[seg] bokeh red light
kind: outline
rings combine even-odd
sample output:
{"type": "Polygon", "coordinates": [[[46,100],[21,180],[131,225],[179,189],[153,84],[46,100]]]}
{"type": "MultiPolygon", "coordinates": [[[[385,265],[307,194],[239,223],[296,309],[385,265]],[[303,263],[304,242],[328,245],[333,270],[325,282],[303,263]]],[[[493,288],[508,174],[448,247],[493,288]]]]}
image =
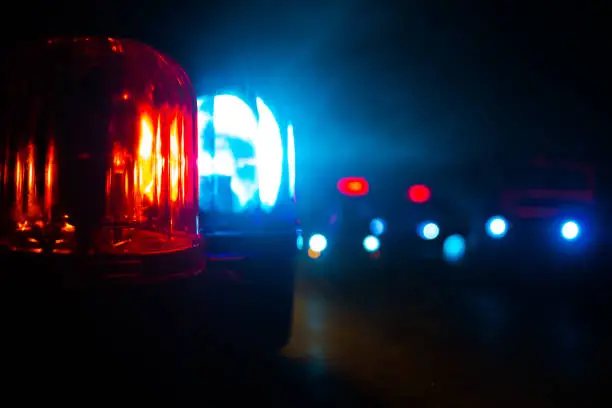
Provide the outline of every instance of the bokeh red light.
{"type": "Polygon", "coordinates": [[[422,185],[412,185],[408,190],[408,199],[415,203],[424,203],[428,201],[431,197],[431,191],[428,186],[422,185]]]}
{"type": "Polygon", "coordinates": [[[368,194],[369,190],[369,185],[366,179],[358,177],[348,177],[340,179],[337,185],[338,190],[343,194],[349,196],[364,196],[368,194]]]}

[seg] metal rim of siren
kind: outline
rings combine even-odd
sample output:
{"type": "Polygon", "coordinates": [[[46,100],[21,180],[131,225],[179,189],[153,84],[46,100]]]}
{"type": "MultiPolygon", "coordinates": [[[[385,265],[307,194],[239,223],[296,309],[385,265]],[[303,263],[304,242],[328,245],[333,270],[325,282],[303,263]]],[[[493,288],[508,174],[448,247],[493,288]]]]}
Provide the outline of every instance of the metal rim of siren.
{"type": "MultiPolygon", "coordinates": [[[[196,170],[194,145],[197,141],[195,130],[197,112],[195,94],[187,74],[175,61],[139,41],[97,37],[49,40],[41,50],[40,58],[58,58],[46,61],[62,65],[72,72],[84,69],[87,74],[85,84],[105,92],[101,98],[87,93],[77,86],[67,90],[60,100],[46,88],[45,76],[27,89],[39,97],[55,97],[54,101],[66,108],[82,109],[84,113],[116,127],[90,128],[98,133],[100,150],[96,150],[94,143],[79,136],[89,123],[80,121],[76,112],[68,110],[74,117],[59,115],[60,110],[32,111],[31,94],[19,102],[26,103],[28,113],[38,126],[33,133],[21,138],[12,127],[13,133],[5,136],[8,149],[4,155],[3,196],[11,196],[14,220],[20,228],[7,231],[7,247],[20,255],[38,253],[46,260],[61,263],[80,262],[102,271],[122,265],[131,273],[100,273],[105,276],[140,281],[198,273],[204,268],[203,259],[196,255],[202,242],[197,232],[196,211],[188,209],[197,205],[197,185],[192,179],[196,170]],[[150,177],[159,181],[156,200],[151,199],[147,208],[156,208],[155,213],[144,214],[145,190],[141,190],[142,173],[139,153],[142,143],[139,123],[146,112],[157,112],[157,143],[169,165],[158,172],[152,164],[150,177]],[[68,173],[80,188],[88,185],[90,191],[102,191],[99,173],[102,168],[107,169],[105,203],[96,203],[95,196],[59,181],[68,173]],[[108,177],[121,175],[125,188],[123,193],[110,194],[108,177]],[[60,61],[54,49],[73,46],[72,60],[60,61]],[[67,172],[71,167],[89,166],[93,172],[89,181],[79,171],[67,172]],[[85,62],[96,58],[109,64],[94,72],[85,62]],[[176,260],[185,253],[195,254],[183,257],[191,260],[180,272],[176,272],[176,260]],[[67,98],[82,94],[86,96],[85,107],[76,105],[67,98]],[[157,265],[163,258],[175,264],[175,268],[148,268],[157,265]],[[68,242],[65,250],[58,252],[58,242],[68,242]],[[44,170],[36,171],[38,162],[44,163],[44,170]],[[61,208],[74,210],[64,217],[61,208]],[[49,240],[51,234],[59,233],[59,239],[49,240]],[[55,230],[57,222],[64,225],[61,230],[55,230]],[[137,133],[138,143],[129,143],[137,133]],[[117,66],[127,67],[126,71],[117,71],[117,66]],[[102,82],[113,87],[101,88],[102,82]],[[113,156],[107,165],[104,158],[113,156]],[[16,164],[14,170],[10,165],[12,159],[16,164]],[[176,238],[185,243],[177,246],[176,238]],[[105,219],[95,217],[103,212],[105,219]],[[144,71],[140,70],[142,64],[148,66],[144,71]],[[121,160],[114,155],[121,151],[121,160]],[[23,222],[16,219],[22,213],[23,222]],[[147,87],[136,86],[147,82],[147,87]],[[114,63],[121,60],[125,65],[114,63]]],[[[24,75],[40,71],[53,80],[76,84],[76,78],[71,75],[62,77],[53,70],[53,64],[37,67],[29,64],[24,75]]],[[[97,273],[89,273],[89,277],[96,278],[97,273]]],[[[9,125],[18,126],[17,119],[9,125]]]]}

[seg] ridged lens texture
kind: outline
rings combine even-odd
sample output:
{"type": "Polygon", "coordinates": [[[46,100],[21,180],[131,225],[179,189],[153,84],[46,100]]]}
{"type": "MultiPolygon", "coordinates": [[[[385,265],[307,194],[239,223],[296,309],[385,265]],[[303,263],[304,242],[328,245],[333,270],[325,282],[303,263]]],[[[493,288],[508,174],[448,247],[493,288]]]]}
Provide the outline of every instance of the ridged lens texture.
{"type": "Polygon", "coordinates": [[[168,253],[192,248],[197,238],[197,210],[198,206],[196,101],[190,81],[180,66],[152,48],[136,41],[107,38],[55,39],[22,49],[22,54],[13,60],[13,68],[6,78],[8,90],[0,126],[0,247],[34,253],[136,255],[168,253]]]}

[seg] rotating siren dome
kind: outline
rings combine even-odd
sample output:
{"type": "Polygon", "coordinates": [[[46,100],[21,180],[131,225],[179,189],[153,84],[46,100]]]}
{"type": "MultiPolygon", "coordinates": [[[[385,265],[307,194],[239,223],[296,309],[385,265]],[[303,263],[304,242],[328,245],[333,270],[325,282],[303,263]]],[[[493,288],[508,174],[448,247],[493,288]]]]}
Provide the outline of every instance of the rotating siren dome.
{"type": "Polygon", "coordinates": [[[179,64],[145,44],[133,40],[94,37],[56,39],[25,49],[23,55],[15,58],[7,95],[10,99],[2,125],[0,162],[2,171],[0,243],[9,253],[30,254],[46,254],[64,259],[77,255],[95,259],[104,275],[122,272],[125,265],[136,265],[130,276],[169,275],[179,272],[199,271],[202,267],[197,226],[197,145],[196,98],[189,78],[179,64]]]}
{"type": "Polygon", "coordinates": [[[258,97],[250,98],[239,93],[219,92],[209,96],[200,96],[197,101],[198,112],[199,156],[198,162],[200,195],[200,210],[205,213],[211,211],[226,214],[243,214],[255,209],[260,209],[265,213],[271,213],[279,202],[287,198],[294,199],[295,189],[295,152],[293,128],[291,124],[281,122],[263,100],[258,97]]]}

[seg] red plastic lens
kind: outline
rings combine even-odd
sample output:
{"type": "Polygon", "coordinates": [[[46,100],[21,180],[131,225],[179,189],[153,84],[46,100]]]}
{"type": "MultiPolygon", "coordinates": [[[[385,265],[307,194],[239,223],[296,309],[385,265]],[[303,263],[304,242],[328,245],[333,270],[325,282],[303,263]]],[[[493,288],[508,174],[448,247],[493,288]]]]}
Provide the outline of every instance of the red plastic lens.
{"type": "Polygon", "coordinates": [[[125,256],[171,254],[192,250],[198,238],[196,219],[198,208],[196,99],[189,78],[178,64],[144,44],[132,40],[93,37],[58,39],[35,45],[13,60],[15,74],[10,76],[16,85],[6,95],[14,103],[10,121],[2,121],[0,163],[3,179],[0,188],[0,241],[9,243],[14,251],[69,255],[77,252],[125,256]]]}
{"type": "Polygon", "coordinates": [[[338,190],[343,194],[349,196],[363,196],[367,194],[369,190],[369,186],[368,182],[364,178],[352,177],[340,179],[337,185],[338,190]]]}
{"type": "Polygon", "coordinates": [[[427,186],[423,185],[414,185],[409,188],[408,193],[408,197],[412,202],[417,203],[424,203],[430,200],[431,195],[431,191],[427,186]]]}

